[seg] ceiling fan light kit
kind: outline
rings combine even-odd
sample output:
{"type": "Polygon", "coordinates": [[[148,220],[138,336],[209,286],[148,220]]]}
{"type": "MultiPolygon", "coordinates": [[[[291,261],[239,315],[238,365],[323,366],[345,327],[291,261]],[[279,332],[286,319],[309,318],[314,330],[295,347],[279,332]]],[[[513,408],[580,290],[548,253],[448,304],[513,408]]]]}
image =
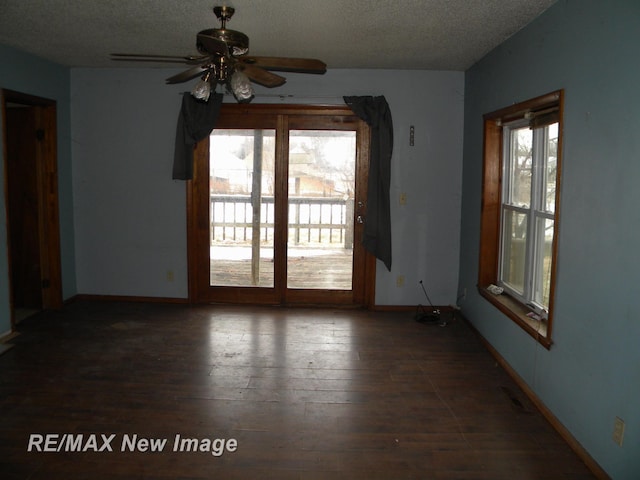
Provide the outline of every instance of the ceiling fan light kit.
{"type": "Polygon", "coordinates": [[[242,103],[249,102],[254,96],[254,92],[249,78],[240,70],[236,70],[231,76],[230,83],[229,81],[231,90],[235,97],[238,102],[242,103]]]}
{"type": "Polygon", "coordinates": [[[112,54],[112,60],[129,61],[155,61],[181,63],[191,65],[191,68],[166,79],[167,84],[184,83],[200,76],[200,79],[190,93],[197,99],[207,101],[216,84],[225,85],[238,102],[248,102],[253,98],[254,94],[251,82],[270,88],[281,86],[286,82],[285,78],[271,71],[316,74],[325,74],[327,65],[320,60],[303,58],[269,57],[249,56],[249,37],[243,33],[225,28],[227,22],[233,15],[236,9],[226,6],[216,6],[213,10],[221,24],[221,28],[213,28],[200,31],[196,37],[196,47],[200,55],[196,56],[176,56],[118,53],[112,54]]]}
{"type": "Polygon", "coordinates": [[[207,72],[196,84],[191,91],[191,95],[197,99],[207,102],[209,98],[211,93],[212,87],[210,81],[210,72],[207,72]]]}

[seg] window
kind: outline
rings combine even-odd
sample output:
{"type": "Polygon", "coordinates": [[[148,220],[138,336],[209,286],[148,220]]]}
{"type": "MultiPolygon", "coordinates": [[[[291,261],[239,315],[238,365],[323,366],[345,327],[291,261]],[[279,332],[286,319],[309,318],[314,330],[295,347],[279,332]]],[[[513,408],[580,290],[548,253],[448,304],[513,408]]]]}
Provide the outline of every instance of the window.
{"type": "Polygon", "coordinates": [[[482,295],[548,348],[551,344],[551,338],[555,271],[557,255],[556,242],[558,227],[558,218],[562,116],[562,90],[484,115],[484,159],[479,288],[482,295]],[[491,293],[491,284],[503,288],[503,294],[491,293]]]}

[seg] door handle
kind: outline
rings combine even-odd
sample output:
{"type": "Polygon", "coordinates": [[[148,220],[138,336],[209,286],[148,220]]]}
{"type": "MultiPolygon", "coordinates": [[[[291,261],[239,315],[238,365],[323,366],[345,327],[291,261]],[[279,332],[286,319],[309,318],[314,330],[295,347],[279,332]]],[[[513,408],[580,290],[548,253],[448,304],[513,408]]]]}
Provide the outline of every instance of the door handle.
{"type": "Polygon", "coordinates": [[[356,222],[360,224],[363,224],[364,222],[364,217],[362,215],[358,215],[356,218],[356,222]]]}

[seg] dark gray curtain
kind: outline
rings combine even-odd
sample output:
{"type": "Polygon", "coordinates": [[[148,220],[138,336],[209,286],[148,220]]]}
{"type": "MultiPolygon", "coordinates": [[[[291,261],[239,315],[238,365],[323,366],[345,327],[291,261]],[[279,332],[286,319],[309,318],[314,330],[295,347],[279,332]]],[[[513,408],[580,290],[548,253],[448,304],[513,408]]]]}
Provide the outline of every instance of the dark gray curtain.
{"type": "Polygon", "coordinates": [[[193,152],[196,143],[205,138],[213,129],[218,118],[224,94],[213,92],[207,102],[195,99],[189,92],[183,94],[182,104],[177,124],[173,170],[173,179],[188,180],[193,178],[193,152]]]}
{"type": "Polygon", "coordinates": [[[363,246],[383,262],[389,271],[391,270],[392,258],[391,248],[390,193],[391,159],[393,148],[393,128],[391,112],[384,96],[344,96],[344,100],[357,116],[366,122],[371,128],[370,164],[369,168],[367,210],[364,227],[363,246]]]}

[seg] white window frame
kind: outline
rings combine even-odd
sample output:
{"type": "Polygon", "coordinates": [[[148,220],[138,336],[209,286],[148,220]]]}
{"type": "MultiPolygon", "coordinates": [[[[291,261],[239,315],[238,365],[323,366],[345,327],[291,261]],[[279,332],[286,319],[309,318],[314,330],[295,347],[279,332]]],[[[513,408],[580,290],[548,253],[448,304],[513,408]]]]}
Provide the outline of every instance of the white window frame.
{"type": "Polygon", "coordinates": [[[529,119],[522,118],[503,125],[503,157],[501,215],[499,267],[498,284],[508,293],[530,308],[538,317],[547,320],[549,306],[542,304],[543,279],[542,264],[538,257],[544,254],[545,240],[545,220],[552,220],[556,229],[555,213],[546,209],[546,190],[549,124],[532,128],[529,119]],[[517,205],[512,200],[511,170],[514,166],[512,151],[514,146],[511,133],[523,128],[531,128],[532,132],[531,191],[529,205],[517,205]],[[519,291],[505,280],[505,236],[510,233],[507,229],[506,215],[516,212],[526,215],[526,230],[523,292],[519,291]]]}

